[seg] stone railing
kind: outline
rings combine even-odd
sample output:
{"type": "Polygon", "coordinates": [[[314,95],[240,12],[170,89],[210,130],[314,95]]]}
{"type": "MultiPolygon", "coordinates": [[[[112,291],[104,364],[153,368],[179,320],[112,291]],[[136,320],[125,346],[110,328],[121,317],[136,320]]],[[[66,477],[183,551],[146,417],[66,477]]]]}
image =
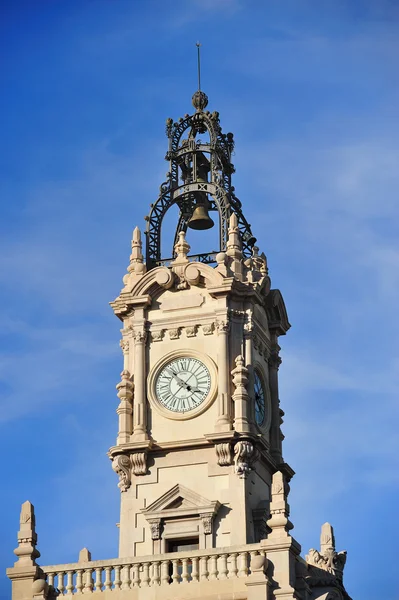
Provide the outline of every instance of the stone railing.
{"type": "Polygon", "coordinates": [[[61,595],[73,595],[82,593],[103,592],[110,590],[125,590],[155,586],[165,586],[181,584],[193,584],[209,581],[245,578],[251,573],[251,563],[254,557],[265,553],[258,544],[237,547],[221,548],[205,550],[196,550],[158,555],[73,563],[41,567],[47,578],[48,583],[58,589],[61,595]]]}

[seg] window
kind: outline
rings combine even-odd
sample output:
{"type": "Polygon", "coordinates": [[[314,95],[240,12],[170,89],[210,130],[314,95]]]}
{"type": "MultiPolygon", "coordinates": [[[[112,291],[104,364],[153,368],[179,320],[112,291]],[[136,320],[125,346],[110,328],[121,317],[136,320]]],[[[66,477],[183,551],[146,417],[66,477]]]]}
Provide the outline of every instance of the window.
{"type": "Polygon", "coordinates": [[[184,539],[171,540],[168,540],[167,545],[167,552],[171,553],[172,552],[180,552],[194,550],[199,550],[199,542],[198,538],[184,539]]]}

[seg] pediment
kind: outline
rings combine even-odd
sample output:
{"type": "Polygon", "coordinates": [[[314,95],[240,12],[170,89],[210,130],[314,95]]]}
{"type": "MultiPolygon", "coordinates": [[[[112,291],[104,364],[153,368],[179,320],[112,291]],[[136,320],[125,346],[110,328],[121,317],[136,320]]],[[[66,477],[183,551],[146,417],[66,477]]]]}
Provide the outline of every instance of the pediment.
{"type": "Polygon", "coordinates": [[[161,496],[147,507],[141,511],[147,518],[166,517],[178,516],[180,514],[216,514],[221,504],[217,501],[212,501],[202,496],[180,484],[177,484],[161,496]]]}
{"type": "Polygon", "coordinates": [[[270,329],[274,329],[278,331],[278,335],[284,335],[291,326],[288,320],[288,317],[284,301],[280,291],[276,289],[270,291],[265,300],[265,306],[267,314],[269,326],[270,329]]]}

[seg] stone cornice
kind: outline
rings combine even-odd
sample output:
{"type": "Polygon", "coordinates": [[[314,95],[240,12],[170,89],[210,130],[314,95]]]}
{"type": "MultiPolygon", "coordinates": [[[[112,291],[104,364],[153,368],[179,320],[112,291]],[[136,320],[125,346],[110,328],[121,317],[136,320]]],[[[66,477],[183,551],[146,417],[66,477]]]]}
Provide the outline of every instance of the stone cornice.
{"type": "Polygon", "coordinates": [[[128,315],[132,310],[139,308],[143,308],[151,304],[152,298],[150,295],[136,296],[131,293],[133,292],[122,292],[121,295],[112,302],[110,304],[113,309],[115,314],[122,320],[124,316],[128,315]]]}
{"type": "Polygon", "coordinates": [[[147,451],[152,448],[153,444],[153,440],[142,440],[144,441],[131,442],[125,443],[111,447],[108,452],[107,455],[111,458],[119,454],[124,454],[132,452],[143,451],[147,451]]]}

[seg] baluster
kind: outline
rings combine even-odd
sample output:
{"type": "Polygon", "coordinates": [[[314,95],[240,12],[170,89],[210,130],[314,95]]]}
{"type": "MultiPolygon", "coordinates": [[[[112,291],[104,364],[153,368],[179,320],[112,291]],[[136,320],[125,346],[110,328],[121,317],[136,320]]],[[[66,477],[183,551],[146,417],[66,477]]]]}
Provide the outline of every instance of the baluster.
{"type": "Polygon", "coordinates": [[[111,576],[112,566],[106,566],[105,569],[105,577],[104,586],[105,590],[111,590],[112,588],[112,581],[111,576]]]}
{"type": "Polygon", "coordinates": [[[210,558],[209,580],[215,580],[219,577],[217,577],[218,573],[217,564],[218,555],[212,555],[210,558]]]}
{"type": "Polygon", "coordinates": [[[170,578],[169,569],[170,561],[166,560],[161,562],[161,585],[168,585],[170,582],[170,578]]]}
{"type": "Polygon", "coordinates": [[[140,581],[140,565],[141,564],[137,563],[133,565],[133,578],[132,587],[139,587],[140,581]]]}
{"type": "Polygon", "coordinates": [[[115,574],[114,587],[117,591],[118,590],[121,588],[121,580],[120,576],[121,566],[120,567],[119,565],[114,567],[114,576],[115,574]]]}
{"type": "Polygon", "coordinates": [[[179,559],[172,559],[173,568],[172,577],[173,583],[180,583],[179,564],[179,559]]]}
{"type": "Polygon", "coordinates": [[[227,579],[228,570],[227,565],[227,560],[228,556],[227,554],[223,554],[219,556],[220,560],[219,579],[227,579]]]}
{"type": "Polygon", "coordinates": [[[199,580],[199,557],[193,557],[191,563],[192,561],[192,565],[191,580],[194,582],[198,582],[199,580]]]}
{"type": "Polygon", "coordinates": [[[247,563],[248,559],[248,553],[244,551],[244,552],[239,553],[239,566],[238,577],[247,577],[248,575],[248,567],[247,563]]]}
{"type": "Polygon", "coordinates": [[[74,588],[74,584],[73,579],[74,571],[68,571],[67,574],[67,578],[66,595],[73,595],[74,588]]]}
{"type": "Polygon", "coordinates": [[[61,594],[62,596],[65,589],[64,580],[65,572],[61,572],[63,571],[57,573],[57,587],[60,592],[60,596],[61,594]]]}
{"type": "Polygon", "coordinates": [[[152,570],[153,570],[152,574],[151,585],[154,586],[159,586],[160,584],[160,566],[161,562],[157,561],[153,563],[152,570]]]}
{"type": "Polygon", "coordinates": [[[48,576],[48,584],[54,587],[54,583],[55,573],[49,573],[48,576]]]}
{"type": "Polygon", "coordinates": [[[131,580],[130,577],[130,565],[124,565],[122,569],[122,583],[121,590],[130,589],[131,580]]]}
{"type": "Polygon", "coordinates": [[[187,558],[183,558],[182,561],[182,576],[181,574],[182,579],[182,583],[188,583],[189,577],[188,567],[188,563],[189,559],[187,558]]]}
{"type": "Polygon", "coordinates": [[[150,582],[149,571],[150,563],[146,562],[147,563],[143,563],[143,574],[141,580],[141,587],[148,587],[150,582]]]}
{"type": "Polygon", "coordinates": [[[87,568],[89,569],[85,569],[85,583],[83,592],[86,593],[92,593],[94,585],[92,576],[93,570],[92,568],[87,568]]]}
{"type": "Polygon", "coordinates": [[[229,574],[229,578],[236,578],[237,576],[238,571],[237,566],[237,553],[234,553],[230,554],[230,561],[229,574]]]}
{"type": "Polygon", "coordinates": [[[76,593],[82,593],[83,585],[82,575],[83,573],[83,569],[78,569],[76,572],[76,593]]]}
{"type": "Polygon", "coordinates": [[[254,551],[250,552],[250,563],[249,567],[250,565],[251,573],[252,571],[251,567],[253,558],[258,555],[258,551],[254,551]]]}
{"type": "Polygon", "coordinates": [[[95,585],[95,591],[97,592],[101,592],[102,590],[103,585],[102,582],[102,567],[97,567],[95,570],[96,574],[95,585]]]}
{"type": "Polygon", "coordinates": [[[200,577],[201,581],[208,580],[208,576],[209,574],[207,566],[208,562],[208,558],[207,556],[203,556],[200,560],[200,577]]]}

